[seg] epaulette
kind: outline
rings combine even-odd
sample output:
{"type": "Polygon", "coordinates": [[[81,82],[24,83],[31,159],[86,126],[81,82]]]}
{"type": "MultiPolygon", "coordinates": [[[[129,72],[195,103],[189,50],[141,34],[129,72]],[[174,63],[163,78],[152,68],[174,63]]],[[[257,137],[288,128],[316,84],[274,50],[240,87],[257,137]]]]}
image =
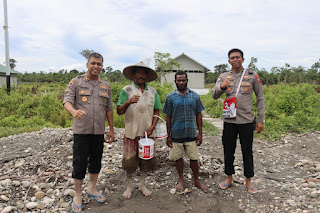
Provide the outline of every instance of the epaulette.
{"type": "Polygon", "coordinates": [[[248,68],[248,74],[250,74],[250,75],[254,73],[254,70],[252,68],[248,68]]]}

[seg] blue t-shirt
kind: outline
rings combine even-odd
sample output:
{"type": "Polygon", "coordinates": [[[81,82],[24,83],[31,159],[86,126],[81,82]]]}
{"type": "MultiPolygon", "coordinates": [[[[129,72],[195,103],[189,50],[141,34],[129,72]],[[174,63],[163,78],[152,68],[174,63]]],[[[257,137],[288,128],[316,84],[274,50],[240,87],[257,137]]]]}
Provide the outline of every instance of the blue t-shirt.
{"type": "MultiPolygon", "coordinates": [[[[171,135],[170,135],[174,142],[182,142],[181,139],[195,139],[197,137],[196,126],[196,114],[204,110],[204,107],[200,99],[199,95],[195,92],[191,90],[187,89],[187,90],[184,96],[177,90],[168,94],[164,105],[163,112],[168,115],[172,115],[171,128],[171,135]],[[176,141],[173,139],[178,139],[176,141]]],[[[185,141],[191,141],[187,140],[185,141]]]]}

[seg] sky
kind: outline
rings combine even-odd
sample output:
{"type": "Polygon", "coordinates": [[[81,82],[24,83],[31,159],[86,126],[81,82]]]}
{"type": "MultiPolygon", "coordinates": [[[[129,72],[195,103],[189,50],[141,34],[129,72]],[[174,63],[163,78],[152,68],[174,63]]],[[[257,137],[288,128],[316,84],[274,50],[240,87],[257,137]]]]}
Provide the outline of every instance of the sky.
{"type": "MultiPolygon", "coordinates": [[[[110,66],[115,70],[122,70],[127,66],[143,61],[150,61],[149,66],[154,68],[154,52],[170,53],[172,58],[184,53],[213,71],[216,65],[228,63],[227,52],[234,47],[243,50],[245,60],[244,67],[248,66],[251,56],[259,59],[256,65],[259,69],[264,68],[268,71],[273,67],[284,67],[286,62],[293,67],[302,66],[309,69],[320,57],[320,0],[314,0],[211,0],[85,0],[56,0],[52,1],[34,0],[7,0],[9,35],[9,56],[17,61],[15,69],[23,73],[28,72],[57,72],[62,69],[70,70],[75,69],[81,71],[86,70],[86,59],[78,53],[85,49],[93,50],[103,55],[104,59],[104,67],[110,66]]],[[[5,30],[0,35],[0,63],[4,65],[5,59],[5,30]]],[[[0,19],[3,27],[4,23],[3,1],[1,1],[0,19]]]]}

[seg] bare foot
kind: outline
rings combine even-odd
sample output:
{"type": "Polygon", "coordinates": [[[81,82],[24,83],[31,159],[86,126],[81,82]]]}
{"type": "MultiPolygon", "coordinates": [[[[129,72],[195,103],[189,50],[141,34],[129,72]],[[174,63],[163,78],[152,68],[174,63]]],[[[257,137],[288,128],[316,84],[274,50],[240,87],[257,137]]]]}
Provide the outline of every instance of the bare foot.
{"type": "Polygon", "coordinates": [[[198,181],[196,181],[195,180],[194,185],[199,188],[204,192],[206,193],[208,190],[207,186],[203,185],[205,184],[200,183],[199,179],[198,181]]]}
{"type": "Polygon", "coordinates": [[[178,184],[175,186],[177,187],[175,187],[178,192],[180,192],[184,191],[184,180],[180,180],[178,184]]]}
{"type": "Polygon", "coordinates": [[[133,189],[128,187],[127,187],[126,191],[122,194],[123,198],[128,199],[130,199],[131,198],[133,189]]]}
{"type": "Polygon", "coordinates": [[[147,189],[146,186],[142,185],[144,186],[139,186],[139,190],[141,190],[141,192],[142,192],[144,196],[149,196],[153,193],[147,189]]]}

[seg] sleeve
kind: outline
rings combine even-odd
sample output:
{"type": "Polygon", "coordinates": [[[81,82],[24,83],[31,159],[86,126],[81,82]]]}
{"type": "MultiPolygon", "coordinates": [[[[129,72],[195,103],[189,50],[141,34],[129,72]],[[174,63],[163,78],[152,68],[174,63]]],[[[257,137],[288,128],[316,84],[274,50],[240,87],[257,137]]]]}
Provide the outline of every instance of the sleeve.
{"type": "Polygon", "coordinates": [[[108,83],[109,91],[108,95],[109,97],[107,102],[106,111],[112,111],[113,110],[112,99],[112,94],[110,85],[108,83]]]}
{"type": "Polygon", "coordinates": [[[196,113],[198,113],[206,109],[204,107],[203,105],[199,96],[198,96],[196,100],[196,113]]]}
{"type": "Polygon", "coordinates": [[[167,96],[166,100],[164,105],[163,112],[168,115],[172,115],[172,111],[173,107],[172,102],[169,96],[167,96]]]}
{"type": "Polygon", "coordinates": [[[263,89],[261,81],[259,75],[256,73],[254,73],[255,77],[254,78],[254,87],[253,87],[255,95],[256,95],[256,103],[258,115],[257,116],[257,123],[265,123],[265,105],[263,89]]]}
{"type": "Polygon", "coordinates": [[[216,84],[212,91],[212,96],[214,99],[218,99],[225,91],[226,90],[222,90],[220,87],[221,84],[224,80],[223,75],[220,75],[216,82],[216,84]]]}
{"type": "Polygon", "coordinates": [[[123,88],[120,92],[119,98],[118,99],[117,106],[121,106],[122,105],[127,101],[129,100],[128,97],[127,91],[126,93],[124,89],[123,88]]]}
{"type": "Polygon", "coordinates": [[[161,103],[160,98],[157,92],[155,94],[155,99],[154,110],[161,109],[162,107],[161,103]]]}
{"type": "Polygon", "coordinates": [[[68,85],[65,90],[65,93],[63,103],[64,105],[66,102],[70,102],[73,106],[75,101],[76,95],[76,79],[72,79],[68,84],[68,85]]]}

